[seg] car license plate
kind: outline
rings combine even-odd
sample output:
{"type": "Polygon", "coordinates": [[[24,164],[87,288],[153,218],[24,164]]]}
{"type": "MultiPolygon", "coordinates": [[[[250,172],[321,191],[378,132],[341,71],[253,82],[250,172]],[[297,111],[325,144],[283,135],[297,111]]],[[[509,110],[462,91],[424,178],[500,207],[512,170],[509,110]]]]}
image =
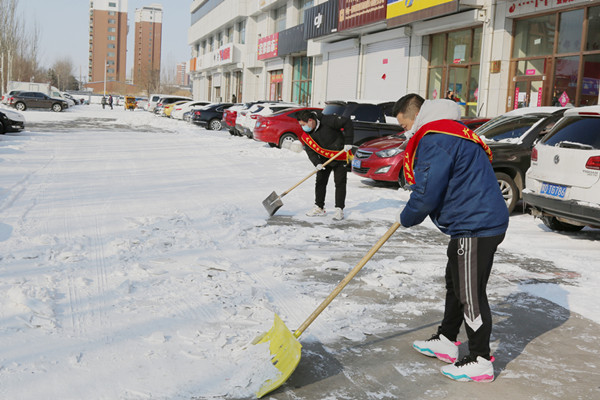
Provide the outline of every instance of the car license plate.
{"type": "Polygon", "coordinates": [[[564,198],[566,193],[567,187],[565,186],[552,184],[544,182],[541,187],[540,194],[545,194],[553,197],[564,198]]]}
{"type": "Polygon", "coordinates": [[[355,168],[361,168],[361,160],[359,159],[353,159],[352,163],[352,167],[355,168]]]}

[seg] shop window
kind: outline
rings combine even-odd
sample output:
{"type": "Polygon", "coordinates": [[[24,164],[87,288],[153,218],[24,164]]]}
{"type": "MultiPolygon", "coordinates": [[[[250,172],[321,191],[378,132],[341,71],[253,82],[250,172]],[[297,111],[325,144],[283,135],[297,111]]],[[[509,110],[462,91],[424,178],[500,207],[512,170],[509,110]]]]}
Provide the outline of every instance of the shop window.
{"type": "Polygon", "coordinates": [[[447,64],[461,64],[470,61],[471,34],[471,30],[463,31],[465,30],[448,33],[448,40],[447,53],[446,60],[447,64]]]}
{"type": "Polygon", "coordinates": [[[583,26],[584,14],[584,9],[582,9],[560,13],[560,20],[558,36],[558,44],[557,53],[568,53],[579,52],[581,48],[581,38],[583,26]]]}
{"type": "Polygon", "coordinates": [[[431,56],[430,65],[443,65],[444,54],[445,44],[445,34],[438,34],[433,36],[432,35],[431,46],[431,56]]]}
{"type": "Polygon", "coordinates": [[[442,88],[442,68],[433,68],[429,70],[428,96],[426,96],[430,99],[438,99],[443,97],[442,88]]]}
{"type": "Polygon", "coordinates": [[[600,93],[599,89],[600,83],[600,54],[594,55],[587,55],[583,57],[583,79],[579,105],[581,106],[594,105],[598,104],[600,93]]]}
{"type": "Polygon", "coordinates": [[[308,106],[311,104],[312,86],[312,69],[313,67],[312,58],[308,57],[295,57],[293,61],[292,97],[292,102],[303,105],[308,106]]]}
{"type": "Polygon", "coordinates": [[[282,100],[282,92],[283,74],[283,70],[276,70],[269,73],[269,81],[270,85],[269,90],[269,99],[274,101],[278,100],[282,100]]]}
{"type": "Polygon", "coordinates": [[[524,76],[543,75],[547,72],[546,69],[547,61],[544,57],[543,59],[521,60],[517,62],[517,76],[524,76]]]}
{"type": "Polygon", "coordinates": [[[513,48],[513,58],[530,57],[548,55],[553,53],[556,21],[556,14],[533,18],[516,21],[513,48]]]}
{"type": "Polygon", "coordinates": [[[280,32],[286,29],[286,7],[285,5],[283,6],[278,8],[273,11],[274,29],[274,33],[280,32]]]}
{"type": "Polygon", "coordinates": [[[600,5],[595,7],[590,7],[588,11],[588,29],[586,43],[586,50],[589,51],[600,50],[600,5]]]}
{"type": "Polygon", "coordinates": [[[554,86],[559,95],[558,98],[562,105],[570,104],[575,105],[579,65],[579,56],[569,57],[557,58],[555,62],[555,77],[554,86]]]}

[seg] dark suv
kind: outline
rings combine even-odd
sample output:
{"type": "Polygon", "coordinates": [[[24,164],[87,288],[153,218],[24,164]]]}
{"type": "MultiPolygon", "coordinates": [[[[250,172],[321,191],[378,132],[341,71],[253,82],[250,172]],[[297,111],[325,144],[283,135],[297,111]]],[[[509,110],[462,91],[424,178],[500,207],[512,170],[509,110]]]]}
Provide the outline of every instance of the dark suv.
{"type": "Polygon", "coordinates": [[[509,212],[513,211],[517,203],[522,197],[522,193],[525,186],[525,175],[530,165],[531,153],[533,147],[554,125],[562,116],[566,109],[555,107],[537,107],[514,110],[492,119],[474,131],[482,137],[491,150],[493,155],[492,165],[509,212]]]}
{"type": "Polygon", "coordinates": [[[226,108],[231,107],[234,103],[217,103],[215,104],[211,104],[201,107],[192,109],[190,117],[190,122],[201,126],[211,130],[222,130],[222,123],[223,113],[226,108]]]}
{"type": "Polygon", "coordinates": [[[32,92],[22,91],[8,98],[8,104],[20,111],[24,111],[28,108],[46,108],[56,112],[60,112],[64,109],[68,108],[68,104],[65,100],[51,97],[41,92],[32,92]]]}
{"type": "Polygon", "coordinates": [[[391,101],[389,102],[375,103],[356,101],[339,101],[326,101],[326,105],[322,114],[329,115],[333,114],[350,118],[353,122],[354,132],[354,138],[346,138],[346,143],[351,143],[356,147],[370,140],[394,134],[404,130],[399,124],[387,121],[396,121],[395,117],[391,114],[395,102],[391,101]]]}

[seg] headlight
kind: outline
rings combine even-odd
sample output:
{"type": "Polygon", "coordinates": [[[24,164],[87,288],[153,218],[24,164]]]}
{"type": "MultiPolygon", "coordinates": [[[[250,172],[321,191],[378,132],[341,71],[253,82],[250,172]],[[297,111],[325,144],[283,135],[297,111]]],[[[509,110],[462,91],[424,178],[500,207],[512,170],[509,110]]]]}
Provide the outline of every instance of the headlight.
{"type": "Polygon", "coordinates": [[[393,157],[394,156],[402,152],[403,150],[399,148],[392,148],[390,149],[382,150],[375,153],[378,157],[385,158],[393,157]]]}

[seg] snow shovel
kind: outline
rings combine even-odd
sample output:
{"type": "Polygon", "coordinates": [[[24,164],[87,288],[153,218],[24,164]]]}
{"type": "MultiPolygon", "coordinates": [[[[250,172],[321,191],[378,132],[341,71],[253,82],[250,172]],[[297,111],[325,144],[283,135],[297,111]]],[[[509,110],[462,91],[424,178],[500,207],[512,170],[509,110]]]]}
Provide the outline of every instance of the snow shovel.
{"type": "MultiPolygon", "coordinates": [[[[282,198],[317,172],[318,170],[314,169],[311,173],[289,189],[282,193],[280,196],[274,191],[262,202],[263,205],[269,214],[269,216],[273,216],[279,208],[283,206],[282,198]]],[[[323,164],[323,167],[327,165],[334,160],[346,150],[342,149],[336,154],[331,158],[323,164]]]]}
{"type": "Polygon", "coordinates": [[[400,226],[400,222],[395,222],[388,230],[358,263],[337,286],[333,291],[294,333],[289,330],[277,314],[275,314],[273,327],[268,331],[255,339],[252,344],[257,344],[269,342],[269,346],[271,357],[271,361],[280,373],[276,378],[266,381],[255,395],[259,398],[281,386],[291,375],[300,361],[301,353],[301,343],[297,340],[304,331],[331,302],[354,277],[400,226]]]}

